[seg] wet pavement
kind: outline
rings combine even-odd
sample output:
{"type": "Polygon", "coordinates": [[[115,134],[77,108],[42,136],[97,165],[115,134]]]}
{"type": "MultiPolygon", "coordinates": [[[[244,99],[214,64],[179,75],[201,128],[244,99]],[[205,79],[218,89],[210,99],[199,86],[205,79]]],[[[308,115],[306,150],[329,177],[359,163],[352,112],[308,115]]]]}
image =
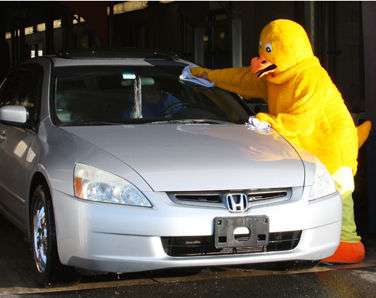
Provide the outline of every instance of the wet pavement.
{"type": "Polygon", "coordinates": [[[366,241],[367,251],[367,257],[365,263],[354,265],[330,266],[318,266],[308,269],[266,267],[262,266],[257,268],[246,266],[205,268],[198,270],[175,270],[130,274],[126,274],[119,276],[112,274],[93,276],[76,275],[59,284],[55,284],[45,288],[39,288],[33,276],[31,252],[23,234],[0,215],[0,279],[0,296],[17,297],[24,294],[31,297],[120,297],[124,296],[137,297],[245,297],[253,296],[274,297],[376,297],[376,240],[366,241]]]}

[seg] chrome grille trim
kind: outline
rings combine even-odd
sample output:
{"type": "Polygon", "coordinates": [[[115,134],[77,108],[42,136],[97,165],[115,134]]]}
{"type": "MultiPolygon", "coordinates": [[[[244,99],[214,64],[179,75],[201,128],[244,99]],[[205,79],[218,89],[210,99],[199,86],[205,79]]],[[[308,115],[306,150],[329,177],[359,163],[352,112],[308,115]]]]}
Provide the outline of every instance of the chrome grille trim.
{"type": "Polygon", "coordinates": [[[221,208],[225,208],[224,199],[225,195],[229,193],[239,192],[247,194],[249,203],[251,207],[261,205],[274,203],[289,200],[292,196],[292,188],[280,188],[278,189],[266,189],[244,190],[218,191],[196,192],[179,192],[175,193],[171,192],[167,193],[170,199],[175,203],[182,205],[195,206],[206,207],[221,208]]]}
{"type": "Polygon", "coordinates": [[[260,190],[252,192],[248,192],[247,194],[249,202],[252,202],[266,200],[270,200],[279,198],[286,197],[288,194],[287,190],[276,189],[274,190],[260,190]]]}

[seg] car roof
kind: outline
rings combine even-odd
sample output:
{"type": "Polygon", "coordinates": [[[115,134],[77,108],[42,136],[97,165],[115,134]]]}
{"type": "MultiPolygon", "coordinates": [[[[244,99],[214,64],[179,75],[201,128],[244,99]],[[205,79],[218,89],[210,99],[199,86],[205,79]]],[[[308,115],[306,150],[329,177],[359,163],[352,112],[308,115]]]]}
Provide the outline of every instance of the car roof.
{"type": "Polygon", "coordinates": [[[66,52],[62,54],[45,56],[31,59],[31,61],[37,62],[40,59],[48,59],[53,63],[54,67],[74,66],[119,65],[146,66],[161,65],[171,65],[182,66],[189,65],[196,66],[194,63],[181,59],[175,54],[167,54],[155,51],[148,50],[126,49],[120,50],[83,50],[66,52]]]}
{"type": "Polygon", "coordinates": [[[100,59],[96,58],[74,59],[68,59],[56,57],[51,57],[51,61],[53,62],[54,67],[77,66],[92,66],[115,65],[120,65],[143,66],[152,66],[152,64],[145,61],[145,59],[139,58],[104,58],[100,59]]]}

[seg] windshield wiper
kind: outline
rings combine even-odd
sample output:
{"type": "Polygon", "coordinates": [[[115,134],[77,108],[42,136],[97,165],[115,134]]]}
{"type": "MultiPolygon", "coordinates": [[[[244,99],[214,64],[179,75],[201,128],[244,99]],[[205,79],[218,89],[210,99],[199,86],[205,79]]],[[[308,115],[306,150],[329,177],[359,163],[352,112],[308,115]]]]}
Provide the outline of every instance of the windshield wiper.
{"type": "Polygon", "coordinates": [[[211,119],[171,119],[173,120],[169,120],[153,121],[148,123],[155,124],[222,124],[231,123],[231,122],[219,120],[211,119]]]}
{"type": "Polygon", "coordinates": [[[80,122],[74,122],[69,125],[78,126],[87,126],[104,125],[120,125],[124,124],[120,122],[116,122],[100,121],[84,121],[80,122]]]}

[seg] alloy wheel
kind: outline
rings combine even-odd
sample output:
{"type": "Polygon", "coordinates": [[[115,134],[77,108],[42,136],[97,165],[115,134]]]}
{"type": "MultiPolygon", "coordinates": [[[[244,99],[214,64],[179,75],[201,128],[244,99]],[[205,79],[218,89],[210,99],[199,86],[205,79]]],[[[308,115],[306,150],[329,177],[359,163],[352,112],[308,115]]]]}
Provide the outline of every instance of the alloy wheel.
{"type": "Polygon", "coordinates": [[[34,257],[37,269],[41,273],[46,271],[47,258],[48,242],[48,228],[45,205],[41,201],[37,207],[34,214],[33,219],[33,241],[34,257]]]}

